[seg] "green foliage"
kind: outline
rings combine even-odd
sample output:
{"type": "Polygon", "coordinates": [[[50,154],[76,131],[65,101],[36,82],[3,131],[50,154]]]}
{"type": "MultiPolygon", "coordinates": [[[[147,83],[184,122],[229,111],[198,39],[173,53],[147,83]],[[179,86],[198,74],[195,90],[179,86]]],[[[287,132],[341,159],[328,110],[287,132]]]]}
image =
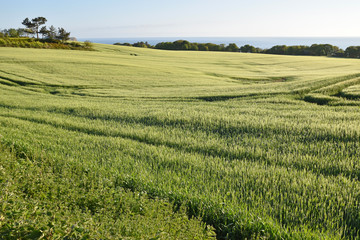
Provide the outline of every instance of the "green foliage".
{"type": "MultiPolygon", "coordinates": [[[[360,214],[359,112],[360,100],[344,98],[340,93],[357,91],[359,83],[358,60],[316,57],[242,54],[212,52],[158,51],[150,49],[93,44],[97,51],[90,52],[3,48],[0,63],[0,128],[2,145],[12,147],[16,158],[19,163],[12,168],[4,163],[5,172],[14,175],[11,186],[20,194],[11,194],[13,205],[6,205],[15,220],[7,220],[10,227],[20,223],[35,228],[34,232],[50,230],[46,226],[53,215],[47,216],[44,209],[50,209],[51,213],[59,213],[54,231],[64,231],[75,224],[93,238],[112,238],[105,234],[119,234],[122,220],[130,225],[138,222],[158,205],[161,210],[168,203],[183,217],[185,213],[213,226],[219,239],[359,239],[360,214]],[[125,198],[123,219],[113,212],[125,198]],[[37,206],[41,214],[33,216],[34,209],[29,206],[37,206]],[[33,163],[37,170],[27,167],[27,162],[33,163]],[[31,219],[30,223],[20,219],[31,219]]],[[[164,221],[178,230],[182,224],[172,212],[165,210],[165,214],[156,215],[153,227],[164,221]],[[166,222],[161,216],[175,216],[166,222]]],[[[138,229],[145,231],[131,235],[140,238],[149,230],[141,225],[138,229]]],[[[204,235],[205,226],[194,220],[199,228],[204,235]]]]}
{"type": "Polygon", "coordinates": [[[238,52],[239,51],[239,47],[234,43],[230,43],[225,49],[226,49],[226,51],[234,52],[238,52]]]}
{"type": "Polygon", "coordinates": [[[158,43],[155,47],[156,49],[175,50],[183,50],[204,51],[226,51],[235,52],[239,51],[239,48],[234,43],[230,44],[229,44],[226,48],[224,44],[216,45],[218,44],[208,43],[191,43],[185,40],[176,40],[178,41],[170,42],[164,42],[158,43]]]}
{"type": "Polygon", "coordinates": [[[70,32],[68,32],[63,28],[58,28],[58,32],[56,29],[52,24],[49,29],[45,26],[41,26],[44,25],[47,21],[47,19],[43,17],[38,17],[31,20],[31,21],[27,18],[23,20],[22,24],[28,28],[24,29],[21,29],[21,33],[19,28],[18,33],[17,35],[11,34],[13,35],[9,34],[7,35],[11,37],[16,37],[23,36],[23,33],[26,33],[28,35],[34,35],[39,41],[39,34],[42,34],[43,38],[47,39],[48,41],[52,42],[56,39],[64,43],[70,39],[70,32]]]}
{"type": "Polygon", "coordinates": [[[0,38],[8,37],[15,38],[24,37],[25,35],[25,29],[19,28],[18,29],[10,28],[11,29],[6,29],[1,31],[0,34],[0,38]]]}
{"type": "Polygon", "coordinates": [[[314,44],[310,46],[309,50],[311,54],[311,55],[318,56],[332,56],[339,51],[339,48],[335,46],[333,46],[329,44],[314,44]]]}
{"type": "Polygon", "coordinates": [[[70,39],[70,32],[68,32],[63,28],[59,28],[58,31],[58,35],[56,37],[57,39],[62,41],[62,43],[64,43],[70,39]]]}
{"type": "Polygon", "coordinates": [[[40,26],[45,24],[47,21],[47,19],[43,17],[39,17],[35,18],[30,21],[29,18],[24,19],[22,23],[23,25],[27,27],[26,31],[27,33],[35,35],[35,33],[38,40],[39,38],[39,33],[41,33],[40,28],[40,26]]]}
{"type": "Polygon", "coordinates": [[[114,43],[114,45],[127,46],[139,47],[146,48],[152,48],[154,47],[147,42],[139,41],[141,42],[137,42],[133,44],[127,43],[114,43]]]}
{"type": "Polygon", "coordinates": [[[261,52],[261,49],[257,48],[256,48],[253,46],[246,44],[248,45],[245,45],[239,48],[241,49],[238,49],[242,52],[247,53],[256,53],[261,52]]]}
{"type": "Polygon", "coordinates": [[[47,30],[46,35],[47,33],[47,37],[49,40],[53,40],[56,39],[57,32],[55,27],[53,25],[47,30]]]}
{"type": "Polygon", "coordinates": [[[360,46],[351,46],[347,48],[346,49],[344,53],[345,56],[351,58],[360,58],[360,46]]]}
{"type": "Polygon", "coordinates": [[[282,45],[278,45],[274,46],[269,49],[261,49],[247,44],[239,48],[235,43],[232,43],[227,46],[223,44],[218,45],[211,43],[191,43],[185,40],[178,40],[173,42],[161,42],[153,46],[152,46],[146,42],[138,42],[133,44],[127,43],[114,43],[114,45],[130,46],[148,48],[152,48],[168,50],[181,50],[204,51],[226,51],[233,52],[256,53],[276,54],[281,55],[325,56],[333,57],[337,57],[360,58],[360,47],[352,46],[347,48],[345,51],[336,46],[328,44],[314,44],[310,46],[298,45],[290,46],[282,45]]]}
{"type": "Polygon", "coordinates": [[[268,54],[291,55],[302,55],[321,56],[342,57],[346,56],[343,50],[336,46],[335,46],[328,44],[314,44],[310,46],[298,45],[290,46],[282,45],[278,45],[274,46],[269,49],[265,49],[263,50],[249,45],[245,45],[239,49],[241,52],[264,53],[268,54]]]}
{"type": "Polygon", "coordinates": [[[264,53],[272,54],[291,55],[302,55],[323,56],[335,56],[340,57],[342,52],[343,51],[336,46],[335,46],[328,44],[314,44],[310,46],[294,46],[278,45],[274,46],[270,49],[264,50],[264,53]]]}
{"type": "Polygon", "coordinates": [[[118,45],[140,47],[161,49],[168,50],[182,50],[205,51],[226,51],[233,52],[256,53],[276,54],[283,55],[302,55],[338,57],[342,57],[359,58],[360,54],[359,47],[348,47],[345,51],[336,46],[328,44],[314,44],[310,46],[298,45],[290,46],[282,45],[278,45],[274,46],[269,49],[261,49],[247,44],[239,48],[235,43],[232,43],[227,46],[223,44],[218,45],[211,43],[191,43],[185,40],[179,40],[172,42],[161,42],[153,46],[152,46],[146,42],[138,42],[133,44],[127,43],[116,43],[113,45],[118,45]]]}
{"type": "Polygon", "coordinates": [[[12,28],[8,30],[9,34],[9,37],[14,37],[15,38],[20,36],[18,31],[15,29],[12,28]]]}
{"type": "Polygon", "coordinates": [[[92,44],[88,42],[84,42],[83,46],[82,44],[78,42],[62,43],[58,41],[52,40],[38,40],[30,38],[0,38],[0,47],[10,47],[31,48],[53,49],[86,50],[93,50],[92,44]]]}
{"type": "Polygon", "coordinates": [[[84,47],[88,49],[93,49],[93,45],[91,41],[86,40],[84,43],[84,47]]]}
{"type": "Polygon", "coordinates": [[[171,205],[158,199],[150,200],[145,193],[133,193],[113,185],[108,179],[97,177],[97,173],[80,165],[63,162],[54,161],[43,156],[38,159],[16,156],[20,153],[16,151],[17,145],[13,145],[11,152],[0,146],[0,233],[1,239],[90,239],[112,239],[116,238],[139,239],[213,239],[214,234],[212,230],[197,219],[188,219],[183,208],[174,213],[171,205]]]}

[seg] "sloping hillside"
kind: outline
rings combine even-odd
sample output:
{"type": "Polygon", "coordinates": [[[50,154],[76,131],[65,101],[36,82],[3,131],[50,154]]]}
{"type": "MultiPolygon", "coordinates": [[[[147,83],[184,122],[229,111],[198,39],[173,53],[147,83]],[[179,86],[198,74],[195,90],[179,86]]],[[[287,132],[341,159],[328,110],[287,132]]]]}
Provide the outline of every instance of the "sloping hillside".
{"type": "MultiPolygon", "coordinates": [[[[360,226],[360,161],[359,99],[355,97],[360,76],[359,60],[318,57],[303,57],[234,53],[166,51],[96,44],[93,52],[61,50],[0,48],[0,129],[2,145],[33,158],[39,166],[44,158],[51,174],[72,172],[66,178],[66,182],[92,187],[85,184],[86,176],[91,176],[97,196],[102,196],[101,188],[111,192],[130,191],[143,194],[148,197],[171,202],[175,209],[181,206],[189,217],[198,217],[215,228],[218,239],[359,239],[360,226]]],[[[84,195],[84,204],[90,202],[97,206],[102,199],[84,195]]],[[[107,201],[103,209],[113,209],[119,206],[119,202],[107,201]]],[[[63,193],[65,203],[70,202],[71,193],[63,193]]],[[[50,200],[45,196],[36,201],[40,204],[50,200]]],[[[93,231],[86,225],[82,225],[83,231],[93,231]]],[[[113,218],[115,222],[124,215],[120,215],[113,218]]],[[[39,188],[35,193],[47,192],[39,188]]],[[[92,214],[107,214],[100,211],[92,214]]],[[[53,187],[61,183],[55,181],[53,187]]]]}

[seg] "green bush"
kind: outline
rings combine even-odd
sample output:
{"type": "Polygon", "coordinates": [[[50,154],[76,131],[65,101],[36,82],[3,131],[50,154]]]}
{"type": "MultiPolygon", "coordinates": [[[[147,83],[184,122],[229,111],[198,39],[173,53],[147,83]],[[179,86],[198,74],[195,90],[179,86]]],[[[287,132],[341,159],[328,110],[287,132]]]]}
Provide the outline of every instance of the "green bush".
{"type": "Polygon", "coordinates": [[[62,43],[58,41],[52,40],[38,40],[31,38],[0,38],[0,46],[3,47],[11,47],[32,48],[36,48],[57,49],[63,49],[84,50],[93,50],[91,44],[87,43],[83,45],[77,42],[66,43],[62,43]]]}

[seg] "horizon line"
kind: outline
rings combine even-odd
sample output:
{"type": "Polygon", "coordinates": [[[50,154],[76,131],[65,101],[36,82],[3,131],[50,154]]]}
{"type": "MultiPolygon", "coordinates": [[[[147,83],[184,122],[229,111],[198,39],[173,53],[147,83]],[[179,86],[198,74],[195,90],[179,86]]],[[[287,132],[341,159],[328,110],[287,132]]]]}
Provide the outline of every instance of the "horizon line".
{"type": "Polygon", "coordinates": [[[117,37],[84,37],[80,36],[77,38],[100,38],[104,39],[109,38],[107,39],[114,38],[360,38],[360,36],[129,36],[123,37],[125,36],[117,37]]]}

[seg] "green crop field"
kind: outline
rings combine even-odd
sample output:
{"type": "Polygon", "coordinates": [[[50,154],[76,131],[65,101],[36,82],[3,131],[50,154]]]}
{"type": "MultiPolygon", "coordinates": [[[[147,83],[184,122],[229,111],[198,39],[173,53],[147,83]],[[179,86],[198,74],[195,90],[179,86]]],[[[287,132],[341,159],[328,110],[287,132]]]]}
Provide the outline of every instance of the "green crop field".
{"type": "Polygon", "coordinates": [[[95,51],[0,48],[0,198],[0,239],[17,239],[40,238],[57,239],[66,235],[68,239],[113,239],[211,239],[215,230],[217,239],[360,239],[360,63],[358,59],[345,59],[236,53],[167,51],[95,44],[95,51]]]}

